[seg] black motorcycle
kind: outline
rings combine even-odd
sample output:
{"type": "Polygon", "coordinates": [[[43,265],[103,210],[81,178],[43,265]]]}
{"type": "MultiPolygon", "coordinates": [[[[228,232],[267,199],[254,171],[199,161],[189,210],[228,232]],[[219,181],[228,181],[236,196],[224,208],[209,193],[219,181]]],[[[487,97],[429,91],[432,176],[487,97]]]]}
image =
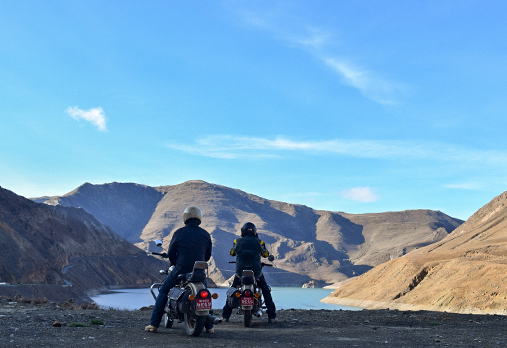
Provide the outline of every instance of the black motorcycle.
{"type": "MultiPolygon", "coordinates": [[[[206,322],[216,324],[221,321],[212,315],[212,299],[217,299],[217,293],[211,294],[205,285],[206,275],[206,271],[209,265],[204,261],[196,261],[191,273],[180,274],[177,278],[177,284],[169,291],[167,304],[164,310],[163,325],[167,328],[171,328],[175,320],[179,323],[184,322],[186,333],[191,336],[199,336],[203,330],[206,322]]],[[[155,300],[157,296],[154,291],[155,287],[159,292],[163,282],[159,283],[155,283],[151,286],[150,290],[155,300]]],[[[161,275],[169,275],[172,267],[168,269],[159,271],[161,275]]],[[[152,254],[168,258],[167,253],[157,253],[153,252],[152,254]]],[[[162,242],[158,240],[156,242],[157,246],[161,246],[162,242]]]]}
{"type": "MultiPolygon", "coordinates": [[[[252,320],[252,316],[261,317],[263,309],[266,309],[262,295],[262,290],[258,285],[252,270],[243,270],[240,285],[237,287],[230,287],[227,291],[227,304],[232,308],[238,308],[238,314],[244,316],[244,327],[250,327],[252,320]]],[[[273,265],[262,262],[262,267],[266,266],[273,267],[273,265]]],[[[271,254],[268,259],[268,260],[273,262],[274,258],[271,254]]],[[[236,263],[235,261],[231,261],[228,263],[236,263]]]]}

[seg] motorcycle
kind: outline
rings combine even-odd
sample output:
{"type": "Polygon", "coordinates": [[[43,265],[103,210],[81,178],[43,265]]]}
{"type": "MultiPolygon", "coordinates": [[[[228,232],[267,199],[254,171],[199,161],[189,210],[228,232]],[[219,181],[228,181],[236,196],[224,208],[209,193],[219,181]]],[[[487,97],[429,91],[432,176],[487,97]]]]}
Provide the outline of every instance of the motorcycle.
{"type": "MultiPolygon", "coordinates": [[[[169,290],[167,304],[164,309],[163,324],[165,328],[172,328],[174,321],[183,322],[185,327],[186,333],[190,336],[199,336],[203,330],[206,322],[214,324],[221,323],[220,319],[213,316],[212,307],[212,299],[217,299],[218,295],[209,291],[205,286],[206,272],[208,265],[206,261],[196,261],[194,265],[191,273],[180,274],[177,278],[177,284],[169,290]]],[[[154,290],[156,287],[159,292],[164,282],[160,283],[154,283],[150,288],[151,293],[155,300],[157,297],[154,290]]],[[[159,274],[168,276],[174,267],[172,266],[167,270],[161,270],[159,274]]],[[[153,252],[151,253],[168,259],[167,253],[160,253],[153,252]]],[[[157,240],[156,245],[161,246],[162,242],[157,240]]]]}
{"type": "MultiPolygon", "coordinates": [[[[226,300],[228,305],[232,308],[238,308],[238,314],[244,316],[244,327],[250,327],[252,320],[252,316],[261,317],[262,315],[262,311],[265,307],[262,295],[262,289],[258,286],[257,281],[252,270],[243,270],[240,285],[237,287],[230,287],[227,291],[227,296],[226,300]]],[[[261,266],[273,267],[273,265],[262,262],[261,266]]],[[[268,259],[268,260],[273,262],[274,258],[271,254],[268,259]]],[[[229,261],[229,263],[236,263],[236,261],[229,261]]]]}

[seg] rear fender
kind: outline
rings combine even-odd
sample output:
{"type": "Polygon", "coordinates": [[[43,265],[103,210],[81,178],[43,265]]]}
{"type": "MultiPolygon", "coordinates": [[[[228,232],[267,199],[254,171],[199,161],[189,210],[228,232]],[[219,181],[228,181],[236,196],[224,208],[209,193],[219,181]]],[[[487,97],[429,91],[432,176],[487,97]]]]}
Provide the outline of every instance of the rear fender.
{"type": "MultiPolygon", "coordinates": [[[[206,288],[203,283],[199,282],[190,282],[187,284],[187,288],[189,288],[194,296],[197,296],[198,292],[203,289],[207,289],[206,288]]],[[[195,310],[196,315],[199,316],[206,316],[209,314],[209,310],[195,310]]]]}

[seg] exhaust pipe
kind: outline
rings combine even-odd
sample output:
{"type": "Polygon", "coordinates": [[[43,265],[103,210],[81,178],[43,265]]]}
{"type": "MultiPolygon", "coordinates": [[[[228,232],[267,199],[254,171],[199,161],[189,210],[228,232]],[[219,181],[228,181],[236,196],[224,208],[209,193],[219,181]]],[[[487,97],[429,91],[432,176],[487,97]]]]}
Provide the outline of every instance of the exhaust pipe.
{"type": "Polygon", "coordinates": [[[220,318],[216,317],[211,314],[209,314],[206,318],[206,322],[210,324],[217,324],[222,323],[222,320],[220,318]]]}
{"type": "Polygon", "coordinates": [[[256,317],[259,317],[259,319],[262,315],[262,310],[260,309],[255,313],[256,317]]]}

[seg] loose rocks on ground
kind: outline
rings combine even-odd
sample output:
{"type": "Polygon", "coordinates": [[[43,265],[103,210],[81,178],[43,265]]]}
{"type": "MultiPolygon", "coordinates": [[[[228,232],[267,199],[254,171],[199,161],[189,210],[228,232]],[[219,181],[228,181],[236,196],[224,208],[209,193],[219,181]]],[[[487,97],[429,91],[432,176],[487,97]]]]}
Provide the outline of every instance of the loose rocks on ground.
{"type": "MultiPolygon", "coordinates": [[[[506,317],[493,315],[468,315],[425,311],[405,312],[386,310],[341,311],[321,310],[278,310],[278,323],[268,325],[266,316],[254,319],[250,328],[244,327],[242,316],[234,314],[228,323],[216,325],[214,334],[203,333],[198,337],[187,337],[182,323],[175,325],[170,329],[160,328],[157,334],[144,332],[144,327],[149,323],[151,308],[133,311],[86,309],[65,304],[44,303],[38,304],[2,300],[0,304],[0,347],[143,347],[166,346],[170,343],[171,347],[349,347],[498,347],[507,346],[506,317]]],[[[214,315],[221,315],[220,311],[216,310],[214,315]]]]}

